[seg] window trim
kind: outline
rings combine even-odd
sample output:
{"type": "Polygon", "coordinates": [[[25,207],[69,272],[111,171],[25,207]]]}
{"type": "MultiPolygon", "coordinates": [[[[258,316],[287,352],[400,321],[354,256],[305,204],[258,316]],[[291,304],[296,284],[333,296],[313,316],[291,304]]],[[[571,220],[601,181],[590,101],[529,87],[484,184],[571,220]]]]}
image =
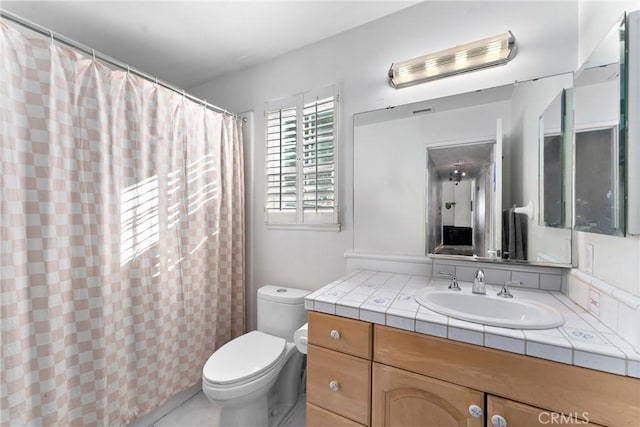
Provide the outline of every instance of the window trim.
{"type": "Polygon", "coordinates": [[[333,85],[318,90],[305,92],[289,97],[265,103],[264,116],[265,120],[264,131],[264,194],[265,198],[263,208],[265,225],[270,229],[309,231],[341,231],[341,226],[339,220],[339,156],[338,152],[340,125],[340,98],[337,86],[333,85]],[[304,188],[303,184],[304,178],[304,138],[303,134],[304,114],[304,105],[328,97],[334,97],[334,128],[333,132],[334,182],[333,188],[334,206],[333,212],[304,212],[304,188]],[[267,202],[269,182],[267,172],[268,160],[268,149],[267,145],[268,131],[268,116],[271,111],[286,109],[296,107],[296,212],[270,211],[267,207],[267,202]]]}

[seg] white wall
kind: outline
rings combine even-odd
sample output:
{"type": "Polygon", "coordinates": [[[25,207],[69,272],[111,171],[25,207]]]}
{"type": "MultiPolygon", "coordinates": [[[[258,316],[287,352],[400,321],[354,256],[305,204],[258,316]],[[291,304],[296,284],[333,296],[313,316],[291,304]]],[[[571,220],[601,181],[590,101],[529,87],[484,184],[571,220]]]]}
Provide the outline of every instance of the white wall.
{"type": "Polygon", "coordinates": [[[640,1],[636,0],[578,0],[578,16],[579,34],[578,65],[583,64],[605,35],[612,27],[615,22],[620,19],[624,12],[628,12],[640,9],[640,1]]]}
{"type": "Polygon", "coordinates": [[[254,161],[252,188],[247,190],[253,207],[253,238],[248,244],[252,253],[253,267],[248,292],[252,296],[258,286],[273,283],[315,289],[345,273],[344,251],[353,248],[353,113],[450,95],[574,70],[577,63],[577,36],[578,16],[577,1],[546,2],[532,1],[505,2],[483,1],[457,2],[424,2],[353,30],[290,53],[262,65],[219,78],[189,90],[194,95],[211,100],[234,111],[255,111],[255,146],[245,148],[254,161]],[[265,227],[263,213],[264,127],[263,108],[267,101],[334,84],[339,84],[341,95],[339,166],[340,177],[339,192],[340,219],[343,226],[342,232],[320,232],[269,230],[265,227]],[[392,63],[500,33],[511,29],[517,40],[519,48],[517,56],[506,65],[399,90],[390,89],[386,80],[386,73],[392,63]]]}

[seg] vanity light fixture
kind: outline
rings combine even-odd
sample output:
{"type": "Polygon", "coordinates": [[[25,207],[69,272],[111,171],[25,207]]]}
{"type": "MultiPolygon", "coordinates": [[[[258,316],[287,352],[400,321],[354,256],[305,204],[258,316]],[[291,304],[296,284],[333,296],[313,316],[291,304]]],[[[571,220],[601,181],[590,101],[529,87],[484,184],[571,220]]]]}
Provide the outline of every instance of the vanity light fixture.
{"type": "Polygon", "coordinates": [[[444,50],[409,60],[392,64],[388,72],[389,84],[396,89],[441,78],[457,74],[508,63],[515,55],[517,51],[515,37],[508,31],[498,35],[444,50]]]}

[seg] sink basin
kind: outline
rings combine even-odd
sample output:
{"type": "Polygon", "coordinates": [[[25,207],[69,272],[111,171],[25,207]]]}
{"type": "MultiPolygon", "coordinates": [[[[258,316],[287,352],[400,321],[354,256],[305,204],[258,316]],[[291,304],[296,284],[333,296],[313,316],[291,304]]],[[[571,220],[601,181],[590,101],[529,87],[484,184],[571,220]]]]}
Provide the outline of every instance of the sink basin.
{"type": "Polygon", "coordinates": [[[458,319],[491,326],[522,329],[547,329],[561,326],[564,322],[564,317],[557,310],[544,304],[531,300],[514,298],[508,299],[486,295],[479,295],[466,292],[457,292],[449,290],[424,288],[416,294],[415,299],[421,305],[435,312],[458,319]]]}

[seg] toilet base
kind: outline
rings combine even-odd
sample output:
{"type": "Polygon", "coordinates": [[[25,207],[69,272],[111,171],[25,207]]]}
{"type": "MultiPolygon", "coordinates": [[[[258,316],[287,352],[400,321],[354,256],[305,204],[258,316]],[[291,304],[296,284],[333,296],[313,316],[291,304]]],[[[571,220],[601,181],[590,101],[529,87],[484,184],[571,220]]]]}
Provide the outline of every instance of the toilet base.
{"type": "MultiPolygon", "coordinates": [[[[220,427],[279,427],[287,420],[295,407],[299,395],[304,355],[298,352],[293,343],[287,343],[286,361],[277,378],[270,384],[264,384],[267,388],[257,389],[245,396],[223,401],[215,400],[204,383],[203,390],[206,397],[220,409],[220,427]]],[[[219,398],[222,394],[219,391],[215,393],[219,398]]]]}

